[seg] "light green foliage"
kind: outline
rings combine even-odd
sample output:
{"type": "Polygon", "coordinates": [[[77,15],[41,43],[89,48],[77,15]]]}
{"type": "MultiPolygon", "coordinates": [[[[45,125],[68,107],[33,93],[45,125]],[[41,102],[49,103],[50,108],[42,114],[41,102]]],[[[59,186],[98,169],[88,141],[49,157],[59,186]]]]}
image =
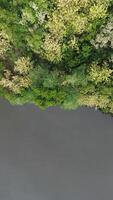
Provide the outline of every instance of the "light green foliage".
{"type": "Polygon", "coordinates": [[[43,54],[46,59],[52,62],[57,62],[61,61],[62,56],[61,53],[61,47],[58,41],[59,40],[57,40],[49,35],[47,35],[43,44],[44,53],[43,54]]]}
{"type": "Polygon", "coordinates": [[[91,107],[101,108],[105,108],[109,106],[110,101],[108,97],[105,95],[101,96],[103,95],[99,95],[96,94],[92,95],[87,95],[81,96],[79,100],[78,99],[79,104],[83,106],[84,105],[91,107]]]}
{"type": "Polygon", "coordinates": [[[97,34],[95,40],[92,40],[91,42],[93,46],[94,44],[95,48],[99,49],[97,48],[101,48],[105,47],[104,48],[109,46],[109,47],[113,48],[113,18],[109,20],[106,25],[101,27],[101,29],[100,33],[97,34]]]}
{"type": "Polygon", "coordinates": [[[6,31],[2,30],[0,32],[0,56],[4,56],[6,52],[10,49],[10,40],[8,34],[4,32],[6,31]]]}
{"type": "Polygon", "coordinates": [[[0,85],[3,87],[8,89],[16,94],[21,93],[21,90],[30,86],[31,85],[31,81],[28,75],[29,75],[29,72],[32,66],[30,62],[29,58],[26,58],[22,57],[18,59],[15,63],[14,67],[14,71],[13,73],[9,70],[8,69],[4,70],[3,76],[1,80],[0,81],[0,85]],[[18,74],[15,73],[17,72],[18,74]]]}
{"type": "Polygon", "coordinates": [[[93,81],[95,84],[102,83],[102,82],[105,83],[109,81],[111,76],[112,76],[113,70],[108,68],[108,66],[106,66],[106,63],[102,66],[97,65],[99,64],[93,63],[90,68],[89,73],[89,80],[93,81]]]}
{"type": "Polygon", "coordinates": [[[100,1],[98,4],[97,2],[97,5],[92,6],[90,9],[90,16],[92,20],[93,18],[93,20],[98,18],[102,18],[106,16],[107,6],[106,8],[107,4],[106,3],[106,7],[105,4],[102,3],[101,5],[100,1]]]}
{"type": "Polygon", "coordinates": [[[28,74],[30,70],[32,67],[32,65],[29,58],[21,57],[16,61],[15,60],[14,71],[19,73],[20,74],[25,75],[23,74],[28,74]]]}

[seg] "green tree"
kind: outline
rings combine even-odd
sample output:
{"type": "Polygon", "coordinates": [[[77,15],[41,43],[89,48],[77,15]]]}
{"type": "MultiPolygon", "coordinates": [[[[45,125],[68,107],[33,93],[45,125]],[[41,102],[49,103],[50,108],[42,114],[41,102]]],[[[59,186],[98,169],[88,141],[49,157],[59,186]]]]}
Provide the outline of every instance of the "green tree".
{"type": "Polygon", "coordinates": [[[33,103],[43,109],[50,106],[59,106],[65,109],[74,109],[80,106],[84,106],[95,107],[105,112],[113,113],[113,32],[113,15],[112,11],[113,5],[113,0],[97,0],[93,1],[89,0],[49,0],[51,1],[43,0],[1,0],[0,3],[0,96],[4,97],[14,104],[22,104],[30,102],[33,103]]]}

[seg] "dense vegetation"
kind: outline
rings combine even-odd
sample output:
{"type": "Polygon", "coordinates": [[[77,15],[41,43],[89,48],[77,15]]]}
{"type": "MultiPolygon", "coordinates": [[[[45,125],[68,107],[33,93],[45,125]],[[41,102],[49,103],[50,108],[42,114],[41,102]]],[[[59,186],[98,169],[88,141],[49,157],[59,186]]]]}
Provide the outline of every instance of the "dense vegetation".
{"type": "Polygon", "coordinates": [[[105,112],[113,113],[113,0],[32,0],[0,0],[0,96],[8,99],[13,104],[23,104],[29,102],[33,103],[41,108],[58,105],[65,109],[74,109],[83,105],[97,108],[105,112]]]}

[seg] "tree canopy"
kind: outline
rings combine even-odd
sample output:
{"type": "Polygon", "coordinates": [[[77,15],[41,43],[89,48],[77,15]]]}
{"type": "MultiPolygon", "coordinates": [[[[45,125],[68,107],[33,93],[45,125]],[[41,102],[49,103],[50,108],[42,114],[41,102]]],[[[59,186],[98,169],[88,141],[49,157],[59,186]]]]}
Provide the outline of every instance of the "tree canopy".
{"type": "Polygon", "coordinates": [[[81,106],[95,107],[107,113],[113,113],[113,0],[32,0],[0,0],[0,96],[8,100],[13,104],[33,103],[39,107],[44,109],[50,106],[59,106],[65,109],[74,109],[81,106]]]}

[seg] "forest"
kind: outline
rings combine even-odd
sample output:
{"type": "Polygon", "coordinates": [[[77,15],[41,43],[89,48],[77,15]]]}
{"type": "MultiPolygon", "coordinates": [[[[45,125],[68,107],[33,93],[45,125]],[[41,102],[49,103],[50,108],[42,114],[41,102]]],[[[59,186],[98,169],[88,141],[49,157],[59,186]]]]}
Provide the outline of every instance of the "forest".
{"type": "Polygon", "coordinates": [[[0,0],[0,96],[4,98],[14,105],[21,105],[27,103],[32,103],[42,109],[52,106],[58,106],[64,109],[75,109],[82,106],[93,107],[100,110],[105,113],[113,113],[113,0],[31,0],[0,0]]]}

